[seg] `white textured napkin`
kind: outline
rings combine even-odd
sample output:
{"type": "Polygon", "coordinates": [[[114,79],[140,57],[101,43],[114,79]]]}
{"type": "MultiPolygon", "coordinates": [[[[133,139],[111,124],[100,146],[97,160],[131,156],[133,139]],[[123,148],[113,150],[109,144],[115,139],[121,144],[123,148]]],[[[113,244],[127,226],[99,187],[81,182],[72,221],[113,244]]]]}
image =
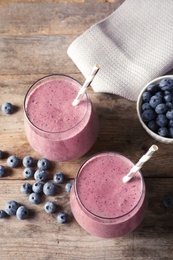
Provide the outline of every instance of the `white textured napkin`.
{"type": "Polygon", "coordinates": [[[67,53],[85,77],[89,74],[92,68],[96,63],[100,64],[100,69],[93,81],[91,85],[95,92],[102,92],[116,94],[135,101],[140,91],[147,82],[166,73],[173,68],[173,0],[126,0],[121,6],[105,19],[94,25],[72,42],[68,49],[67,53]]]}

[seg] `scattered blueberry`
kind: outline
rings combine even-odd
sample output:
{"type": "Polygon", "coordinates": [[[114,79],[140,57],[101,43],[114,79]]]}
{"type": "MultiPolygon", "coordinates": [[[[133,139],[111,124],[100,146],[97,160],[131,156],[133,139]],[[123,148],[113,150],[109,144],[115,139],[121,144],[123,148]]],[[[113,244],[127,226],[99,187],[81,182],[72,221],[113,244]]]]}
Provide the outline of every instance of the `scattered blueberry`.
{"type": "Polygon", "coordinates": [[[45,209],[46,213],[51,214],[55,212],[57,208],[56,204],[52,202],[48,201],[47,201],[44,206],[44,211],[45,209]]]}
{"type": "Polygon", "coordinates": [[[47,179],[47,175],[46,171],[42,169],[38,169],[34,174],[34,179],[38,182],[43,182],[47,179]]]}
{"type": "Polygon", "coordinates": [[[59,212],[57,215],[57,219],[58,223],[63,224],[65,224],[68,220],[68,215],[67,214],[63,212],[59,212]]]}
{"type": "Polygon", "coordinates": [[[70,193],[72,186],[72,184],[71,183],[67,183],[65,186],[65,190],[69,193],[70,193]]]}
{"type": "Polygon", "coordinates": [[[17,210],[19,206],[17,202],[12,200],[10,201],[8,201],[5,206],[5,212],[9,215],[15,215],[17,210]]]}
{"type": "Polygon", "coordinates": [[[165,207],[173,207],[173,198],[164,198],[163,202],[165,207]]]}
{"type": "Polygon", "coordinates": [[[58,184],[60,184],[64,182],[65,177],[63,173],[62,172],[59,172],[55,173],[53,177],[53,181],[58,184]]]}
{"type": "Polygon", "coordinates": [[[6,176],[6,172],[7,172],[5,167],[2,165],[0,165],[0,177],[2,177],[6,176]]]}
{"type": "Polygon", "coordinates": [[[34,192],[30,194],[29,197],[29,202],[31,202],[33,204],[39,204],[41,200],[41,198],[39,194],[40,193],[36,193],[34,192]]]}
{"type": "Polygon", "coordinates": [[[35,161],[31,156],[27,156],[23,158],[23,166],[27,168],[27,167],[31,167],[34,166],[35,161]]]}
{"type": "Polygon", "coordinates": [[[26,182],[22,184],[20,188],[20,191],[24,194],[28,194],[32,193],[32,185],[30,183],[26,182]]]}
{"type": "Polygon", "coordinates": [[[12,114],[13,112],[13,105],[11,103],[7,102],[8,103],[4,103],[2,106],[2,108],[1,108],[3,113],[8,114],[12,114]]]}
{"type": "Polygon", "coordinates": [[[55,195],[56,191],[56,187],[57,188],[55,184],[51,182],[48,182],[44,184],[43,189],[43,193],[48,196],[52,196],[55,195]]]}
{"type": "Polygon", "coordinates": [[[7,164],[8,166],[13,168],[18,166],[19,162],[19,159],[15,156],[13,155],[7,158],[7,164]]]}
{"type": "Polygon", "coordinates": [[[49,160],[46,159],[46,158],[42,158],[38,160],[37,165],[38,168],[43,170],[47,170],[50,166],[50,164],[49,160]]]}
{"type": "Polygon", "coordinates": [[[33,184],[32,187],[33,192],[38,193],[44,192],[43,191],[43,183],[39,182],[37,182],[33,184]]]}
{"type": "Polygon", "coordinates": [[[21,206],[17,209],[16,214],[17,218],[21,220],[27,219],[28,217],[28,210],[25,206],[21,206]]]}
{"type": "Polygon", "coordinates": [[[0,151],[0,159],[2,159],[4,155],[3,151],[1,149],[0,151]]]}
{"type": "Polygon", "coordinates": [[[27,179],[33,178],[34,174],[34,170],[32,168],[28,167],[24,169],[23,172],[23,176],[26,180],[27,179]]]}
{"type": "Polygon", "coordinates": [[[5,218],[7,215],[5,211],[4,210],[0,210],[0,219],[5,218]]]}

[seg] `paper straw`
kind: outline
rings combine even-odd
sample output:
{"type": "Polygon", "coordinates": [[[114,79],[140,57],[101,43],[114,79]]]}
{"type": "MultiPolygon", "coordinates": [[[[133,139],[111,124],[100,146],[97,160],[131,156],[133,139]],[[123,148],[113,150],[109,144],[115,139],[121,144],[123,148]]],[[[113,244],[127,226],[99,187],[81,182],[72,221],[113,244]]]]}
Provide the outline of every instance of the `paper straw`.
{"type": "Polygon", "coordinates": [[[137,172],[142,168],[143,164],[149,160],[152,156],[154,152],[158,150],[158,146],[156,145],[152,145],[149,149],[146,154],[142,156],[140,160],[136,163],[136,166],[135,164],[127,175],[123,177],[123,182],[125,183],[129,181],[130,181],[130,180],[135,174],[137,172]]]}
{"type": "Polygon", "coordinates": [[[80,101],[86,91],[87,87],[90,85],[94,78],[96,74],[100,68],[99,64],[96,64],[93,68],[90,74],[89,75],[86,79],[85,83],[84,84],[78,93],[78,94],[72,104],[73,106],[77,106],[75,105],[79,104],[80,101]]]}

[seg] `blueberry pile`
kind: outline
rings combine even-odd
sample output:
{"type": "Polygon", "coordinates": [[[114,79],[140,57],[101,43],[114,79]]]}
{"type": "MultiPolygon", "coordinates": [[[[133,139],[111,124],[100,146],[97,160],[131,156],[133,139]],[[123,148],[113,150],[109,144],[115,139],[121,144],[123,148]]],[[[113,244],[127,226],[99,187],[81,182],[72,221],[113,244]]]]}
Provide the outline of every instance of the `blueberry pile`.
{"type": "MultiPolygon", "coordinates": [[[[65,182],[65,175],[61,172],[56,172],[53,177],[52,181],[48,180],[48,175],[47,171],[50,167],[50,163],[47,159],[43,158],[39,159],[36,165],[35,160],[31,156],[27,156],[23,158],[22,164],[25,167],[22,173],[25,180],[31,179],[35,179],[35,182],[32,184],[27,181],[22,184],[20,188],[21,193],[28,195],[28,199],[31,204],[37,204],[41,203],[42,199],[42,195],[49,196],[54,196],[57,194],[57,190],[59,189],[58,185],[65,182]],[[37,165],[37,169],[34,170],[33,166],[37,165]]],[[[11,200],[6,203],[4,210],[0,210],[0,218],[3,218],[9,215],[16,215],[18,219],[22,220],[28,218],[28,210],[25,206],[21,205],[15,201],[11,200]]],[[[44,209],[47,214],[55,213],[57,209],[57,205],[54,202],[48,201],[44,204],[44,209]]],[[[9,167],[13,168],[19,166],[19,160],[16,156],[12,155],[8,157],[6,162],[9,167]]],[[[56,218],[59,223],[63,224],[67,222],[69,218],[65,212],[62,211],[58,213],[56,218]]],[[[0,165],[0,177],[6,176],[7,170],[3,165],[0,165]]],[[[66,183],[65,188],[66,192],[70,192],[72,186],[71,183],[66,183]]],[[[1,158],[3,158],[3,153],[4,152],[0,151],[1,158]]]]}
{"type": "Polygon", "coordinates": [[[173,138],[173,79],[169,78],[164,78],[157,84],[153,84],[149,85],[143,93],[142,96],[141,117],[143,121],[148,127],[150,130],[159,135],[163,137],[169,138],[173,138]]]}

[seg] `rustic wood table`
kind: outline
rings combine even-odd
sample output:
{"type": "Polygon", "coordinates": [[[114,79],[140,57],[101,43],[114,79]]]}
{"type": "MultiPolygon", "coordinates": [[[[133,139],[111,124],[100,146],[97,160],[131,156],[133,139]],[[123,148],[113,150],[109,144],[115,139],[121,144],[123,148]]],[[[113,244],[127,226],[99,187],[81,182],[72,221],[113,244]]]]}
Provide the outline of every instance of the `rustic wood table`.
{"type": "MultiPolygon", "coordinates": [[[[0,259],[90,259],[113,259],[144,260],[173,259],[173,208],[166,208],[163,203],[163,199],[168,196],[173,197],[173,151],[172,146],[155,142],[143,129],[138,120],[136,110],[136,103],[115,95],[94,93],[91,88],[87,91],[94,104],[100,120],[100,131],[98,139],[92,149],[83,157],[72,162],[52,162],[49,172],[50,180],[56,171],[63,171],[67,177],[66,181],[73,180],[80,165],[88,156],[101,151],[117,151],[129,157],[133,162],[137,162],[153,143],[159,146],[158,152],[143,167],[142,172],[144,176],[148,193],[149,204],[146,216],[140,226],[132,233],[124,237],[113,239],[102,239],[93,237],[86,232],[77,224],[70,211],[69,196],[62,185],[59,194],[51,199],[59,206],[59,210],[65,210],[71,217],[69,223],[65,225],[57,224],[56,214],[46,214],[43,208],[44,200],[38,205],[32,205],[28,200],[28,196],[20,193],[20,186],[25,181],[22,175],[23,167],[21,163],[17,168],[11,169],[5,164],[8,156],[15,155],[21,160],[29,154],[37,160],[41,157],[32,150],[26,139],[23,122],[23,104],[25,93],[34,81],[48,74],[61,73],[72,76],[84,83],[84,78],[67,54],[67,49],[71,42],[91,26],[109,15],[124,1],[120,0],[98,0],[94,1],[76,0],[0,0],[0,106],[5,102],[10,102],[16,107],[13,115],[5,115],[0,110],[0,150],[5,152],[4,158],[0,160],[0,164],[7,166],[7,176],[0,179],[0,209],[4,208],[5,203],[10,200],[15,200],[29,209],[29,219],[21,221],[14,216],[0,220],[0,259]]],[[[34,179],[28,182],[33,183],[34,179]]]]}

